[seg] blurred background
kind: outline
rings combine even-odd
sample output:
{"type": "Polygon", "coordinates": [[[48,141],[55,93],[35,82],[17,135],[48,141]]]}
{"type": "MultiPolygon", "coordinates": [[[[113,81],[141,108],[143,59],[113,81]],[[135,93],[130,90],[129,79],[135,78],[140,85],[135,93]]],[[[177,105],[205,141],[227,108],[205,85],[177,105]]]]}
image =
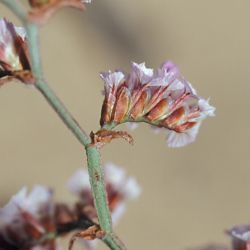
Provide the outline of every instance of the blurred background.
{"type": "MultiPolygon", "coordinates": [[[[126,168],[129,174],[135,176],[142,187],[143,192],[139,200],[128,204],[127,212],[115,230],[126,243],[129,249],[163,249],[180,250],[210,242],[229,242],[223,231],[235,224],[250,222],[250,201],[249,197],[250,183],[250,167],[248,161],[250,153],[249,109],[250,83],[250,31],[249,0],[229,1],[174,0],[136,1],[94,0],[84,13],[68,9],[60,12],[42,29],[41,46],[44,70],[47,79],[52,87],[87,131],[97,130],[103,98],[101,94],[103,84],[99,77],[99,72],[119,68],[130,70],[130,61],[141,62],[145,61],[148,67],[157,68],[165,59],[172,59],[180,68],[182,73],[205,98],[211,97],[211,104],[217,108],[216,117],[208,119],[204,122],[196,142],[182,149],[169,149],[165,142],[165,134],[155,135],[148,126],[143,125],[132,133],[136,142],[133,147],[119,140],[105,147],[102,152],[102,163],[111,161],[126,168]]],[[[13,83],[0,89],[0,103],[1,124],[0,133],[0,205],[4,205],[12,195],[25,185],[45,184],[56,189],[56,199],[72,201],[72,197],[67,190],[65,184],[69,177],[80,167],[86,167],[86,157],[80,144],[65,127],[38,92],[21,84],[13,83]]],[[[1,5],[0,15],[18,23],[11,13],[1,5]]],[[[107,249],[100,244],[99,249],[107,249]]]]}

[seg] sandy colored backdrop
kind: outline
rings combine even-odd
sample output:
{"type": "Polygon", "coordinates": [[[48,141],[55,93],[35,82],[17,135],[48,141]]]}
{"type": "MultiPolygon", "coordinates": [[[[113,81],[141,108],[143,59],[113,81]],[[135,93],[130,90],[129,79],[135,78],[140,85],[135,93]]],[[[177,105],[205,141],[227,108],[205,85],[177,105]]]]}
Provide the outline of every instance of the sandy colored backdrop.
{"type": "MultiPolygon", "coordinates": [[[[227,236],[223,235],[223,230],[237,223],[248,223],[250,219],[250,201],[249,197],[250,183],[250,168],[248,160],[250,155],[249,106],[248,102],[250,95],[250,31],[249,0],[230,1],[226,0],[203,1],[199,0],[157,0],[153,1],[143,0],[94,0],[85,13],[69,10],[60,12],[42,31],[41,45],[44,69],[47,80],[87,131],[98,129],[98,123],[102,99],[101,92],[103,84],[98,75],[100,71],[118,68],[130,69],[130,61],[141,62],[145,60],[148,66],[156,68],[167,58],[171,59],[180,66],[182,73],[198,90],[201,96],[211,97],[211,103],[217,107],[216,117],[205,121],[196,142],[185,148],[173,150],[165,146],[164,134],[156,135],[146,126],[142,126],[133,133],[136,143],[133,148],[119,140],[103,149],[102,159],[105,163],[111,161],[126,168],[129,174],[136,176],[143,189],[143,194],[137,202],[131,202],[125,215],[116,229],[131,250],[146,250],[159,249],[180,250],[212,241],[227,242],[227,236]]],[[[12,195],[24,185],[45,184],[56,188],[57,200],[72,200],[72,196],[66,191],[65,183],[68,178],[77,168],[86,166],[86,160],[83,150],[78,142],[65,127],[40,95],[34,90],[15,83],[0,89],[0,112],[1,116],[0,135],[0,202],[3,206],[12,195]]],[[[0,15],[15,20],[5,8],[0,6],[0,15]]]]}

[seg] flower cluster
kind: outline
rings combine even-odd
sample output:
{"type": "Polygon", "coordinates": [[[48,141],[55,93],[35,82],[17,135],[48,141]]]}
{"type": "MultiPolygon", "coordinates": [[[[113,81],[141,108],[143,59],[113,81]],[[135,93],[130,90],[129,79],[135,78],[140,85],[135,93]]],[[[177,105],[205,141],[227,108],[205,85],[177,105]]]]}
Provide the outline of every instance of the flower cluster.
{"type": "Polygon", "coordinates": [[[14,78],[18,79],[26,83],[31,83],[33,80],[30,74],[30,70],[31,68],[30,64],[29,57],[25,35],[25,30],[20,27],[16,27],[11,23],[4,19],[0,19],[0,84],[10,80],[14,78]]]}
{"type": "Polygon", "coordinates": [[[225,245],[219,244],[209,244],[201,247],[188,249],[189,250],[249,250],[250,248],[250,225],[241,225],[233,227],[229,230],[226,231],[226,232],[231,238],[231,243],[232,241],[231,247],[229,247],[225,245]]]}
{"type": "MultiPolygon", "coordinates": [[[[53,199],[53,194],[50,189],[42,186],[36,186],[29,194],[27,188],[23,188],[11,199],[7,205],[0,210],[0,249],[11,250],[16,250],[20,249],[27,250],[55,250],[60,248],[56,240],[56,238],[74,231],[80,231],[85,230],[93,226],[97,225],[98,221],[94,207],[89,180],[88,172],[84,170],[78,170],[70,179],[68,183],[69,188],[78,198],[76,203],[72,206],[65,203],[55,203],[53,199]]],[[[107,193],[113,220],[115,224],[125,211],[125,202],[129,199],[136,199],[140,193],[140,188],[133,177],[127,177],[124,170],[112,164],[105,165],[105,176],[107,183],[107,193]]],[[[97,241],[84,241],[85,246],[92,250],[96,245],[97,241]]]]}
{"type": "Polygon", "coordinates": [[[236,226],[229,230],[228,233],[232,238],[232,246],[233,250],[249,250],[250,248],[250,225],[239,225],[241,226],[236,226]]]}
{"type": "MultiPolygon", "coordinates": [[[[35,242],[40,240],[45,236],[52,232],[55,232],[55,228],[53,216],[54,214],[54,204],[52,200],[52,192],[47,188],[40,186],[36,186],[29,195],[26,187],[22,189],[14,196],[12,198],[6,206],[0,210],[0,238],[2,239],[0,242],[0,248],[4,246],[8,249],[35,249],[35,242]]],[[[53,239],[53,241],[45,242],[40,246],[44,249],[56,249],[56,243],[53,239]]]]}
{"type": "MultiPolygon", "coordinates": [[[[137,198],[140,194],[141,190],[135,178],[133,177],[128,177],[124,169],[113,164],[109,163],[104,166],[104,175],[106,186],[107,196],[109,204],[110,209],[112,214],[113,223],[116,223],[125,211],[125,202],[128,200],[132,200],[137,198]]],[[[72,193],[78,196],[83,204],[87,204],[93,206],[93,200],[91,192],[91,188],[87,171],[81,169],[74,174],[70,179],[68,183],[69,188],[72,193]]],[[[95,220],[96,216],[95,211],[94,214],[91,214],[91,219],[95,220]]]]}
{"type": "Polygon", "coordinates": [[[132,70],[130,74],[126,74],[121,71],[102,73],[101,77],[104,81],[104,91],[105,97],[102,108],[100,124],[103,128],[112,127],[127,122],[145,122],[159,128],[164,128],[168,130],[167,142],[170,147],[178,147],[183,146],[194,141],[201,123],[207,116],[213,116],[215,108],[209,105],[208,101],[198,96],[194,88],[181,76],[177,67],[172,62],[167,61],[154,73],[152,69],[146,68],[144,63],[140,64],[132,63],[132,70]]]}
{"type": "Polygon", "coordinates": [[[212,244],[214,243],[210,244],[200,247],[188,249],[189,250],[229,250],[227,246],[220,244],[212,244]]]}

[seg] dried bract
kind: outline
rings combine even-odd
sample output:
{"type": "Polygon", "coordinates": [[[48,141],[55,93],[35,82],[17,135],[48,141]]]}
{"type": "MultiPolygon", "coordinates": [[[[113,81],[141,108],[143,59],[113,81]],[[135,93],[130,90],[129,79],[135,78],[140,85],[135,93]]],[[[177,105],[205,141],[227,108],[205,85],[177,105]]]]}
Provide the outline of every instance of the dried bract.
{"type": "Polygon", "coordinates": [[[30,4],[32,8],[29,14],[29,19],[33,22],[35,22],[40,25],[46,23],[56,12],[65,7],[70,7],[75,8],[81,10],[85,10],[85,3],[89,3],[92,1],[84,0],[29,0],[30,4]]]}
{"type": "Polygon", "coordinates": [[[35,82],[30,71],[31,69],[28,50],[27,45],[25,34],[25,30],[20,27],[16,27],[5,19],[0,19],[0,85],[1,85],[11,80],[16,79],[20,80],[25,83],[30,84],[35,82]]]}
{"type": "Polygon", "coordinates": [[[52,200],[52,192],[47,188],[40,186],[36,186],[29,195],[26,187],[22,189],[14,196],[12,198],[6,206],[0,209],[0,236],[2,239],[1,248],[3,244],[8,244],[13,247],[17,246],[23,249],[35,249],[35,246],[39,246],[43,249],[56,249],[56,242],[53,240],[46,240],[46,236],[55,231],[53,216],[54,216],[54,206],[52,200]]]}
{"type": "Polygon", "coordinates": [[[152,69],[146,68],[145,63],[140,64],[132,63],[132,70],[130,74],[126,74],[121,71],[102,73],[101,77],[104,81],[104,91],[105,97],[102,108],[100,124],[104,128],[114,127],[117,125],[128,122],[145,122],[159,128],[164,128],[168,130],[167,142],[170,147],[178,147],[183,146],[194,141],[199,129],[201,122],[208,116],[213,116],[215,108],[209,105],[208,101],[199,97],[189,82],[188,82],[181,76],[177,67],[172,62],[167,61],[154,73],[152,69]]]}

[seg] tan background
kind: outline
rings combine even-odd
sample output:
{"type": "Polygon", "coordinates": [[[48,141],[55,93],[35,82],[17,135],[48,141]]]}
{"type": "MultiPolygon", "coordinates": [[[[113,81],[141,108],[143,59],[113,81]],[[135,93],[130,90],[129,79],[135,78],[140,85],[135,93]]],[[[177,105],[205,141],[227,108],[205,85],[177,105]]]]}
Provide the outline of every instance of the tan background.
{"type": "MultiPolygon", "coordinates": [[[[48,81],[86,130],[97,129],[102,98],[101,94],[102,84],[97,72],[110,69],[121,68],[129,69],[130,61],[142,62],[146,61],[148,66],[156,68],[168,57],[179,65],[183,74],[199,91],[202,96],[211,98],[211,103],[217,107],[216,117],[205,121],[196,142],[185,148],[173,150],[165,146],[164,135],[154,135],[146,125],[132,133],[137,141],[134,147],[118,141],[106,147],[102,153],[103,162],[111,161],[125,167],[130,174],[136,176],[143,189],[143,194],[137,202],[131,202],[125,215],[116,230],[126,243],[129,249],[165,249],[178,250],[212,241],[227,242],[227,237],[223,235],[223,230],[237,223],[248,223],[250,219],[249,179],[250,169],[248,161],[250,154],[249,107],[250,87],[250,31],[249,0],[230,1],[226,0],[176,0],[172,1],[164,0],[147,1],[143,0],[95,0],[85,13],[69,10],[60,12],[42,31],[41,45],[44,68],[48,81]]],[[[0,110],[1,118],[0,141],[0,159],[1,163],[0,186],[1,204],[5,204],[11,196],[24,185],[31,186],[38,183],[55,187],[58,200],[73,200],[64,186],[67,179],[79,166],[86,166],[86,158],[80,145],[60,121],[40,95],[34,90],[18,84],[10,84],[0,90],[0,110]]],[[[11,17],[10,13],[1,5],[0,15],[11,17]]]]}

